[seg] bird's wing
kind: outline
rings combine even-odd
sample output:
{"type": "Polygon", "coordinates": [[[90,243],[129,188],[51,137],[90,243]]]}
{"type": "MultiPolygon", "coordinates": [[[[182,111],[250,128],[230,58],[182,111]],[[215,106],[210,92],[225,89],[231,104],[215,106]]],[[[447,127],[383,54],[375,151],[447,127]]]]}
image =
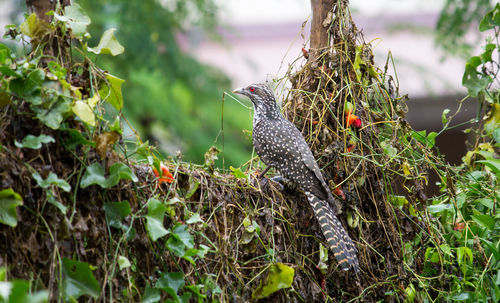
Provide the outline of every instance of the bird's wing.
{"type": "Polygon", "coordinates": [[[324,179],[320,169],[310,149],[301,132],[290,122],[286,120],[290,125],[290,131],[293,132],[293,136],[297,138],[296,142],[295,140],[297,150],[300,152],[304,165],[312,172],[313,172],[319,182],[323,188],[327,195],[327,200],[333,202],[333,198],[329,189],[329,188],[324,179]]]}

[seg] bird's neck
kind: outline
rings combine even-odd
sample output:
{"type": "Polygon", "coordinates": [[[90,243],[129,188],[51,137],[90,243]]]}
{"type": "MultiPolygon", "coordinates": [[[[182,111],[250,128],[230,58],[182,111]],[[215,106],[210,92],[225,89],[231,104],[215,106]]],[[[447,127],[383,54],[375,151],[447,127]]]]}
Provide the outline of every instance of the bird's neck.
{"type": "Polygon", "coordinates": [[[281,119],[282,117],[281,113],[275,108],[270,108],[266,106],[254,106],[254,111],[253,126],[255,127],[256,124],[261,121],[265,119],[281,119]]]}

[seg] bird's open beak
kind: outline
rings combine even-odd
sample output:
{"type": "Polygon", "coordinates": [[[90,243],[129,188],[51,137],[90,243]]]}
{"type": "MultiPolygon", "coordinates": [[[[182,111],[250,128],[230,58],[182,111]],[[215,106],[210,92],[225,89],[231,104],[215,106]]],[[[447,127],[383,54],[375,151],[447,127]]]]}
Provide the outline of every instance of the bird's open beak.
{"type": "Polygon", "coordinates": [[[235,89],[231,92],[233,93],[236,94],[243,94],[244,88],[242,87],[240,88],[235,89]]]}

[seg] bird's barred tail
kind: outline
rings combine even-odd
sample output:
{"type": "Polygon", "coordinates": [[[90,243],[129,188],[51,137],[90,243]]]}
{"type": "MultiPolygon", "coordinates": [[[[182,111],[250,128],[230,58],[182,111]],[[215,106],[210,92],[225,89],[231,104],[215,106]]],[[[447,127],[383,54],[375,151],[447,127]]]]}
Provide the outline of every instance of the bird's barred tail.
{"type": "Polygon", "coordinates": [[[340,267],[344,270],[354,269],[355,273],[359,271],[359,265],[354,244],[340,222],[327,202],[320,199],[311,193],[306,191],[306,194],[308,200],[320,225],[329,247],[333,253],[340,267]]]}

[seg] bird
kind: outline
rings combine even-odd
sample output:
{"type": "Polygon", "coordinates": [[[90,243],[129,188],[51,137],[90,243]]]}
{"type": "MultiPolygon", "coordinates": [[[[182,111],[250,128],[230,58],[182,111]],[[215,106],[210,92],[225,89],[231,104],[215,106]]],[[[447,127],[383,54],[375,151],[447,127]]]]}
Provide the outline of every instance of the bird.
{"type": "Polygon", "coordinates": [[[336,215],[335,200],[307,143],[302,134],[295,125],[284,117],[279,109],[273,92],[266,83],[258,83],[233,90],[233,93],[248,97],[253,103],[254,112],[252,137],[255,150],[261,159],[268,167],[272,167],[278,171],[284,179],[289,180],[304,192],[324,235],[329,248],[333,253],[340,268],[346,271],[352,269],[357,273],[359,269],[359,264],[356,253],[357,249],[336,215]]]}

